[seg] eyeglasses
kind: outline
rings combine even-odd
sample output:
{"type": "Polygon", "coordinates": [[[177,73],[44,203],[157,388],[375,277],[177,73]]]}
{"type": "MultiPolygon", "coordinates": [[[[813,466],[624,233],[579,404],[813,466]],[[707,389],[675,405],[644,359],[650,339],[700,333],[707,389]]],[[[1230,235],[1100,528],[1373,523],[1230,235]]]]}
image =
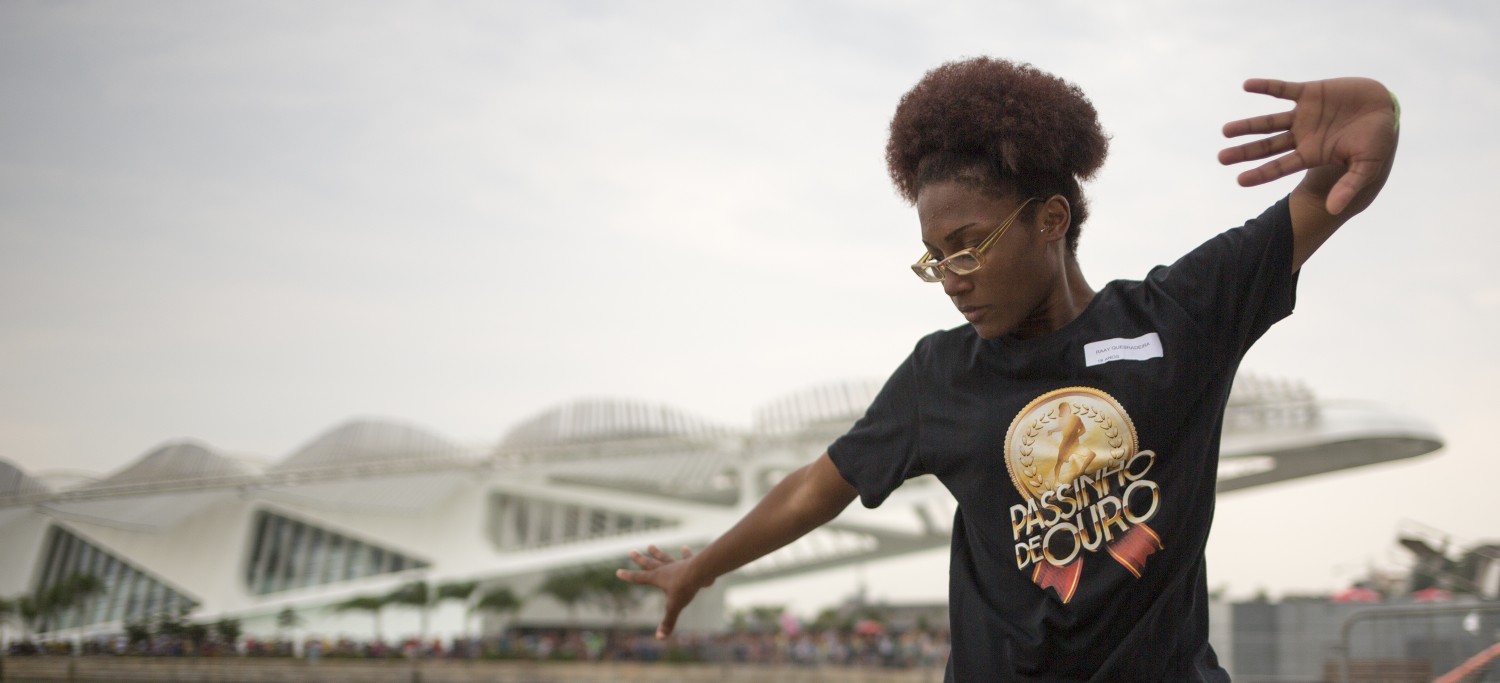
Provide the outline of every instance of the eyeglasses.
{"type": "Polygon", "coordinates": [[[1037,198],[1028,198],[1023,202],[987,237],[978,246],[957,252],[940,261],[934,261],[930,250],[926,252],[911,267],[918,277],[927,282],[943,282],[945,272],[951,272],[956,275],[968,275],[981,269],[984,264],[984,254],[1009,228],[1024,208],[1037,198]]]}

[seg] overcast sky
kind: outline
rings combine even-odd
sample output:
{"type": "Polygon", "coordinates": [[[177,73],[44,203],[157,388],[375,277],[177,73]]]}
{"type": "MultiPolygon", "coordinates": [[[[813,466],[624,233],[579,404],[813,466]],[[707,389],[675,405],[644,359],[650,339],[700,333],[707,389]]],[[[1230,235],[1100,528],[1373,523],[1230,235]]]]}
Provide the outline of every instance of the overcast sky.
{"type": "MultiPolygon", "coordinates": [[[[1304,381],[1322,397],[1370,400],[1429,421],[1449,444],[1431,457],[1221,497],[1210,555],[1211,582],[1239,595],[1330,590],[1400,558],[1393,536],[1410,519],[1468,539],[1500,537],[1490,473],[1500,382],[1500,247],[1481,205],[1495,196],[1500,112],[1500,5],[1490,2],[1207,3],[1169,0],[1124,3],[678,2],[40,2],[0,1],[0,457],[31,471],[117,469],[164,441],[191,436],[224,451],[279,458],[351,415],[395,416],[473,445],[492,442],[525,417],[578,397],[626,397],[671,404],[728,424],[747,425],[756,406],[804,388],[842,378],[884,378],[926,332],[963,323],[937,286],[921,284],[906,267],[921,251],[914,213],[891,190],[882,159],[887,124],[897,99],[931,67],[964,56],[993,55],[1031,62],[1077,83],[1091,96],[1113,141],[1109,162],[1087,190],[1094,210],[1079,256],[1092,285],[1139,276],[1275,202],[1295,181],[1243,190],[1215,159],[1223,122],[1284,107],[1239,91],[1244,78],[1377,77],[1402,97],[1403,139],[1394,176],[1374,207],[1334,238],[1303,271],[1297,311],[1250,352],[1246,370],[1304,381]]],[[[943,596],[945,551],[862,569],[876,596],[943,596]]],[[[846,592],[854,571],[803,580],[811,603],[846,592]]]]}

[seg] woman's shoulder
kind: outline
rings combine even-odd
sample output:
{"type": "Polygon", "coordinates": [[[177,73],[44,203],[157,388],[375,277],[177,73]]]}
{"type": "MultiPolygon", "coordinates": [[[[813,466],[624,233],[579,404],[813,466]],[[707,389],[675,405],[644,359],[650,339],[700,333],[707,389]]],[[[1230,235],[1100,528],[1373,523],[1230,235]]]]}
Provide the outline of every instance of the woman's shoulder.
{"type": "Polygon", "coordinates": [[[902,367],[907,371],[922,376],[931,376],[936,371],[954,366],[968,363],[967,359],[973,359],[983,342],[968,323],[951,329],[935,331],[920,337],[902,367]]]}
{"type": "Polygon", "coordinates": [[[967,355],[984,342],[974,330],[973,326],[966,323],[950,329],[934,331],[918,340],[913,355],[923,359],[935,359],[951,355],[967,355]]]}

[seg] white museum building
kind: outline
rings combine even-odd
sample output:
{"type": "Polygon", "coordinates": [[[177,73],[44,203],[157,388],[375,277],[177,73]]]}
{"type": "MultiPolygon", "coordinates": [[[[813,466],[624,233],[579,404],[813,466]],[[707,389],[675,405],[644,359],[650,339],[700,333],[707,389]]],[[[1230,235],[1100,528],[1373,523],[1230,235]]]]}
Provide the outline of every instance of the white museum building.
{"type": "MultiPolygon", "coordinates": [[[[93,574],[105,585],[82,619],[93,634],[120,633],[124,624],[164,613],[187,613],[192,620],[241,619],[247,634],[275,633],[277,614],[290,607],[302,618],[301,632],[366,639],[373,636],[370,615],[335,611],[329,607],[357,596],[384,594],[407,582],[478,582],[482,589],[507,585],[526,599],[514,622],[531,626],[605,625],[615,618],[595,609],[569,610],[535,590],[550,571],[622,561],[629,550],[647,545],[700,547],[728,528],[784,474],[807,463],[864,413],[879,384],[852,382],[805,390],[762,407],[747,428],[719,425],[671,407],[629,401],[583,400],[556,407],[510,428],[497,443],[472,448],[400,420],[358,419],[335,426],[284,457],[268,463],[224,454],[198,440],[172,440],[97,480],[30,474],[0,459],[0,598],[34,594],[73,574],[93,574]]],[[[1221,492],[1425,454],[1441,447],[1440,437],[1420,421],[1367,404],[1321,400],[1299,384],[1241,374],[1225,418],[1218,488],[1221,492]]],[[[908,482],[875,511],[853,504],[835,522],[721,580],[694,603],[679,626],[685,631],[716,631],[725,627],[723,592],[735,586],[948,545],[955,504],[940,482],[925,475],[908,482]]],[[[463,604],[443,603],[432,613],[429,638],[468,634],[473,615],[463,604]]],[[[387,610],[384,635],[416,634],[418,617],[409,610],[387,610]]],[[[661,610],[651,597],[630,619],[653,625],[661,610]]],[[[72,632],[72,616],[54,624],[72,632]]]]}

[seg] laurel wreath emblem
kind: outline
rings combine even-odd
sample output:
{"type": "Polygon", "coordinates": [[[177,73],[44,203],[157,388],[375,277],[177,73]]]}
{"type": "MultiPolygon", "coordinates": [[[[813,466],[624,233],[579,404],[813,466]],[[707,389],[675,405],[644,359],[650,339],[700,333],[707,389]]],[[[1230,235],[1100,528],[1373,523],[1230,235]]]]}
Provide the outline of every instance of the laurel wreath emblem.
{"type": "Polygon", "coordinates": [[[1021,469],[1023,475],[1028,479],[1028,483],[1034,487],[1041,487],[1042,483],[1035,465],[1033,452],[1036,439],[1042,432],[1045,426],[1055,421],[1057,417],[1057,412],[1055,407],[1031,423],[1022,435],[1019,448],[1021,469]]]}
{"type": "MultiPolygon", "coordinates": [[[[1102,466],[1111,467],[1121,465],[1128,455],[1134,439],[1134,426],[1130,425],[1128,416],[1112,397],[1093,389],[1075,387],[1068,389],[1049,392],[1035,400],[1017,416],[1018,420],[1035,407],[1048,401],[1055,400],[1061,395],[1082,392],[1090,398],[1097,399],[1101,398],[1115,405],[1126,424],[1122,425],[1107,412],[1089,402],[1072,400],[1068,401],[1073,414],[1094,424],[1103,435],[1109,447],[1109,462],[1102,466]]],[[[1041,489],[1044,485],[1037,466],[1035,449],[1037,440],[1060,419],[1057,408],[1053,407],[1024,424],[1024,429],[1011,432],[1011,437],[1017,439],[1017,458],[1018,472],[1012,472],[1017,480],[1023,480],[1033,490],[1041,489]]]]}

